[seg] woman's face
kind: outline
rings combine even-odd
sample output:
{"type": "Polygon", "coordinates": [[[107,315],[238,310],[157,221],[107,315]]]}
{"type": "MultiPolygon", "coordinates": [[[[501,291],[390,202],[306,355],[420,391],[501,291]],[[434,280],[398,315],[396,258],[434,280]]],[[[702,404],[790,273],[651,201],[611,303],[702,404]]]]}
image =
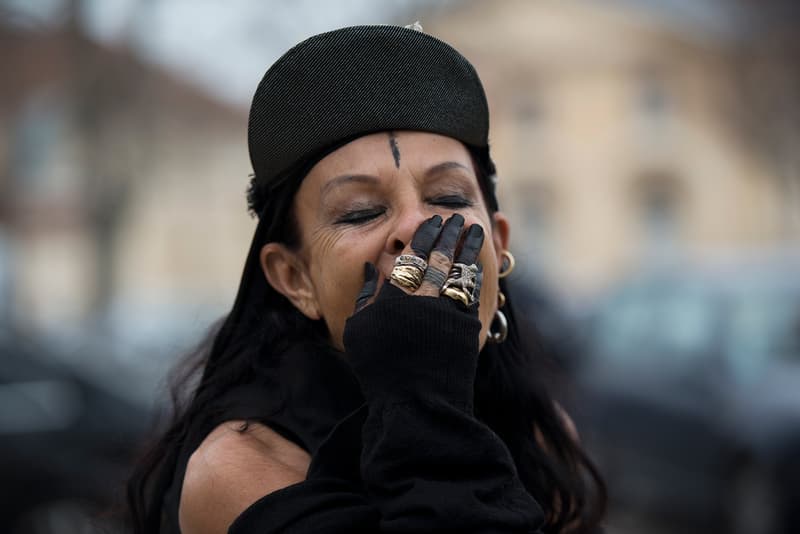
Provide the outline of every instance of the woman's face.
{"type": "Polygon", "coordinates": [[[289,298],[307,317],[325,319],[334,346],[342,350],[345,321],[353,314],[356,299],[364,281],[364,263],[374,263],[379,273],[379,285],[390,276],[396,258],[410,242],[415,231],[423,221],[438,213],[444,220],[458,212],[465,218],[464,229],[477,222],[487,234],[478,259],[484,268],[479,311],[482,347],[497,305],[498,276],[501,254],[508,244],[508,222],[501,213],[490,217],[469,152],[458,140],[430,133],[402,131],[380,133],[364,136],[336,150],[318,162],[303,181],[296,195],[294,205],[301,243],[298,251],[294,284],[301,287],[300,298],[289,298]]]}

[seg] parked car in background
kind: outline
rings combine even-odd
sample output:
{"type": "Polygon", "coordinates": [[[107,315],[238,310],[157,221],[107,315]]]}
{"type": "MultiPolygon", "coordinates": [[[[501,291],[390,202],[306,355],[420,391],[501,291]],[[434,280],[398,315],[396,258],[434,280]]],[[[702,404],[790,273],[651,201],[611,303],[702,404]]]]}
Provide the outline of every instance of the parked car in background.
{"type": "Polygon", "coordinates": [[[4,532],[12,534],[69,534],[101,532],[111,533],[120,532],[120,520],[114,517],[113,505],[122,503],[124,482],[130,468],[131,458],[140,445],[149,417],[148,409],[129,401],[90,378],[85,367],[67,365],[65,358],[58,357],[58,349],[23,337],[7,329],[0,329],[0,481],[0,514],[4,532]]]}
{"type": "Polygon", "coordinates": [[[606,475],[613,502],[654,516],[686,533],[693,527],[702,532],[764,534],[796,532],[800,521],[800,260],[788,255],[780,259],[646,272],[626,281],[598,303],[587,325],[583,357],[575,373],[581,395],[573,409],[586,443],[606,475]]]}

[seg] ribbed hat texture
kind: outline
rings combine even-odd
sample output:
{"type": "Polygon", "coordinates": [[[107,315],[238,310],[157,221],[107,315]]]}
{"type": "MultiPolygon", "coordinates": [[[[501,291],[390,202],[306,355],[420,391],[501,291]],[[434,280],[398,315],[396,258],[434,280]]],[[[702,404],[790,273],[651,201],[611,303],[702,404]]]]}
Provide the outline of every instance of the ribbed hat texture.
{"type": "Polygon", "coordinates": [[[271,190],[300,162],[346,140],[378,131],[395,130],[418,130],[441,134],[457,139],[476,150],[480,158],[492,168],[488,152],[489,112],[484,90],[475,70],[465,58],[448,44],[418,30],[394,26],[354,26],[316,35],[296,45],[273,64],[263,77],[254,96],[249,117],[248,144],[257,187],[271,190]]]}

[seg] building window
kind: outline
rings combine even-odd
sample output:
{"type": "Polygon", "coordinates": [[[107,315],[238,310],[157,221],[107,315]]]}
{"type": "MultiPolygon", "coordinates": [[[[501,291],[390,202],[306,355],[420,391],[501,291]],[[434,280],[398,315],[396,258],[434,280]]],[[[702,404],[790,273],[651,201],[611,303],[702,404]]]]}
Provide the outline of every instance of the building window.
{"type": "Polygon", "coordinates": [[[527,98],[521,99],[516,103],[515,110],[515,118],[521,129],[531,129],[536,128],[543,118],[543,111],[541,108],[540,103],[532,96],[527,98]]]}
{"type": "Polygon", "coordinates": [[[683,209],[684,197],[683,188],[679,179],[673,173],[659,171],[643,173],[636,181],[634,187],[634,194],[642,237],[644,252],[650,255],[662,256],[666,254],[673,254],[680,241],[681,227],[681,216],[683,209]]]}
{"type": "Polygon", "coordinates": [[[531,148],[537,148],[542,142],[542,127],[544,122],[545,114],[540,98],[532,91],[525,93],[515,100],[513,107],[514,113],[513,119],[518,147],[518,152],[522,154],[528,154],[531,148]]]}
{"type": "Polygon", "coordinates": [[[555,237],[556,193],[551,183],[540,179],[527,178],[523,180],[515,189],[518,221],[521,231],[519,235],[524,236],[521,241],[516,241],[515,245],[525,256],[525,264],[530,266],[539,271],[548,271],[555,259],[555,237]]]}
{"type": "Polygon", "coordinates": [[[652,66],[640,68],[636,74],[634,84],[633,104],[635,119],[638,124],[639,134],[650,140],[661,142],[674,112],[674,102],[666,77],[662,69],[652,66]]]}
{"type": "Polygon", "coordinates": [[[68,122],[63,102],[58,95],[45,91],[31,96],[18,112],[13,124],[10,158],[10,169],[13,189],[26,195],[33,196],[56,198],[70,191],[74,184],[74,162],[69,156],[69,142],[68,122]]]}

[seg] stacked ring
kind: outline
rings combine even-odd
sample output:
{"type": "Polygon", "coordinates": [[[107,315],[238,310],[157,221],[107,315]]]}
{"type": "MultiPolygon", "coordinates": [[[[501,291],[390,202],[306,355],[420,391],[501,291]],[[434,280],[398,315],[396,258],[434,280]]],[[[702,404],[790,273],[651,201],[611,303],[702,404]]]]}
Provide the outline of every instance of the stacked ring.
{"type": "Polygon", "coordinates": [[[428,266],[426,260],[416,255],[410,254],[402,254],[395,259],[395,266],[413,266],[419,268],[420,271],[424,273],[428,266]]]}
{"type": "Polygon", "coordinates": [[[427,268],[427,262],[423,259],[417,256],[410,254],[404,254],[397,257],[395,261],[395,265],[390,275],[390,279],[399,286],[414,291],[419,288],[422,282],[424,273],[427,268]]]}
{"type": "Polygon", "coordinates": [[[467,307],[471,306],[475,301],[475,291],[478,269],[475,264],[467,265],[463,263],[454,263],[441,290],[442,294],[461,302],[467,307]]]}

